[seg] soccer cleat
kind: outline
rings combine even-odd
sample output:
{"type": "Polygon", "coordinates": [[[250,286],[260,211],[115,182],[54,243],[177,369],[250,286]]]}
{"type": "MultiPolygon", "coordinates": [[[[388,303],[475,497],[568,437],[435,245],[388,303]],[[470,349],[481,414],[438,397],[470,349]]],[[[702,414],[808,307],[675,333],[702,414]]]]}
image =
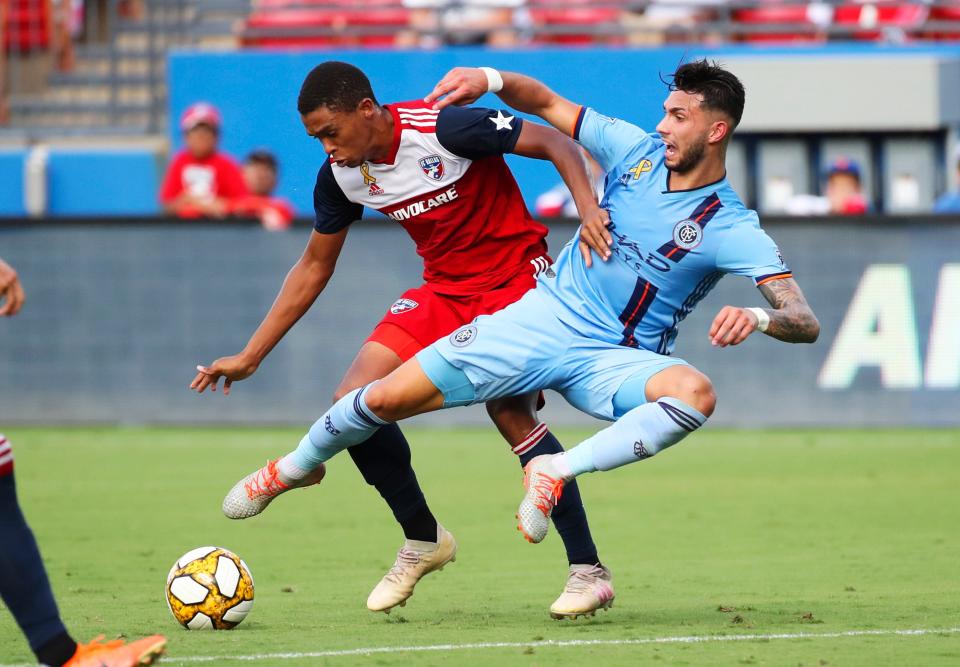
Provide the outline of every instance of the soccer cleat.
{"type": "Polygon", "coordinates": [[[261,513],[274,498],[287,491],[319,483],[325,475],[325,467],[322,463],[302,480],[288,483],[281,480],[277,466],[278,459],[267,462],[267,465],[237,482],[224,499],[222,506],[223,513],[230,519],[245,519],[261,513]]]}
{"type": "Polygon", "coordinates": [[[413,593],[415,586],[422,577],[434,571],[442,570],[446,564],[456,560],[457,544],[452,534],[438,524],[438,543],[410,540],[406,540],[404,545],[398,552],[395,563],[368,596],[367,606],[370,611],[389,613],[394,606],[404,606],[413,593]]]}
{"type": "Polygon", "coordinates": [[[524,482],[527,492],[519,507],[516,517],[518,521],[518,529],[529,543],[540,543],[547,534],[553,509],[561,498],[564,481],[552,462],[553,455],[534,456],[524,468],[524,482]]]}
{"type": "Polygon", "coordinates": [[[78,644],[75,654],[65,663],[63,667],[136,667],[154,664],[165,650],[166,638],[160,635],[154,635],[126,644],[121,640],[102,641],[104,636],[98,637],[86,644],[78,644]]]}
{"type": "Polygon", "coordinates": [[[612,606],[615,595],[612,583],[612,574],[609,569],[600,565],[572,564],[569,569],[569,574],[566,586],[563,592],[550,608],[550,614],[553,619],[576,618],[582,615],[594,616],[598,609],[608,609],[612,606]]]}

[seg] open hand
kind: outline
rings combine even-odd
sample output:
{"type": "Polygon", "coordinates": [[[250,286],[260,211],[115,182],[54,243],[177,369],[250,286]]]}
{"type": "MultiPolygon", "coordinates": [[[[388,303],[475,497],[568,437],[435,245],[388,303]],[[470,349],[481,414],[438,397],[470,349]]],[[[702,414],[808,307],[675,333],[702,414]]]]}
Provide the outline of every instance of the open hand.
{"type": "Polygon", "coordinates": [[[736,345],[744,341],[756,328],[758,324],[757,316],[745,308],[741,308],[727,305],[723,307],[714,319],[708,334],[713,346],[725,347],[729,345],[736,345]]]}
{"type": "Polygon", "coordinates": [[[607,209],[596,208],[581,219],[579,247],[587,267],[592,266],[591,250],[597,254],[603,261],[607,261],[612,255],[610,248],[613,240],[608,228],[611,221],[607,209]]]}
{"type": "Polygon", "coordinates": [[[5,316],[13,316],[18,312],[22,306],[25,299],[25,295],[16,272],[11,266],[0,259],[0,315],[5,316]]]}
{"type": "Polygon", "coordinates": [[[197,365],[198,372],[190,385],[190,389],[202,393],[208,387],[215,393],[220,378],[223,377],[225,381],[223,388],[224,395],[229,395],[232,382],[245,379],[254,373],[258,369],[258,364],[250,361],[245,355],[239,354],[218,359],[209,366],[197,365]]]}
{"type": "Polygon", "coordinates": [[[486,75],[481,69],[473,68],[458,67],[449,71],[436,85],[432,92],[425,97],[424,102],[433,103],[433,108],[438,110],[450,105],[456,105],[460,106],[472,103],[488,91],[488,83],[486,75]]]}

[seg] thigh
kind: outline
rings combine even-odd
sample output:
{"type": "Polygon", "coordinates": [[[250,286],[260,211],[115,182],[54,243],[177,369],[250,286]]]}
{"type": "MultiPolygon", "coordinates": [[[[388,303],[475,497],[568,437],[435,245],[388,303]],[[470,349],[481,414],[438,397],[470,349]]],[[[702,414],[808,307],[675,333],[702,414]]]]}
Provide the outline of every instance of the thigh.
{"type": "Polygon", "coordinates": [[[447,335],[460,326],[474,318],[463,315],[456,298],[438,294],[425,285],[404,292],[389,308],[368,339],[371,342],[378,342],[394,351],[404,362],[421,349],[439,338],[447,335]],[[396,335],[396,329],[404,332],[408,338],[396,335]],[[416,346],[407,343],[412,339],[416,346]]]}
{"type": "Polygon", "coordinates": [[[426,350],[418,354],[418,359],[423,356],[428,376],[437,365],[434,361],[437,356],[467,379],[475,392],[469,403],[484,402],[497,398],[522,395],[535,390],[552,386],[557,359],[563,352],[570,338],[568,331],[556,318],[549,306],[535,291],[531,290],[519,301],[491,315],[481,316],[470,324],[461,327],[448,336],[438,340],[426,350]]]}
{"type": "Polygon", "coordinates": [[[668,367],[687,364],[682,359],[658,354],[648,350],[626,347],[593,339],[579,338],[569,349],[558,363],[563,369],[564,381],[557,389],[574,407],[597,418],[612,421],[621,416],[614,406],[614,396],[627,379],[642,386],[653,376],[668,367]]]}
{"type": "Polygon", "coordinates": [[[387,376],[401,365],[403,361],[400,356],[389,347],[378,342],[369,340],[361,348],[342,379],[333,399],[337,400],[345,394],[357,388],[387,376]]]}

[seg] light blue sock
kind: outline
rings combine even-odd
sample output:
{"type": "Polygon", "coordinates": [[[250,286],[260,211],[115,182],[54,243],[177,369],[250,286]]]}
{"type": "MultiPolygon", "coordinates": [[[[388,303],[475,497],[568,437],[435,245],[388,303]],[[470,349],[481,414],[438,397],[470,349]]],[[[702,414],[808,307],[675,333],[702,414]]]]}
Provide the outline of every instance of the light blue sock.
{"type": "MultiPolygon", "coordinates": [[[[377,430],[387,422],[377,417],[366,405],[364,397],[368,385],[347,394],[337,402],[318,420],[314,424],[302,439],[296,450],[287,455],[281,462],[281,473],[287,473],[292,465],[305,473],[311,471],[344,449],[366,440],[377,430]]],[[[287,476],[297,478],[303,475],[297,474],[287,476]]]]}
{"type": "Polygon", "coordinates": [[[707,419],[700,412],[678,399],[666,397],[655,402],[643,404],[629,411],[613,424],[565,453],[561,469],[565,467],[575,476],[587,472],[613,469],[630,463],[649,458],[678,442],[702,425],[707,419]]]}

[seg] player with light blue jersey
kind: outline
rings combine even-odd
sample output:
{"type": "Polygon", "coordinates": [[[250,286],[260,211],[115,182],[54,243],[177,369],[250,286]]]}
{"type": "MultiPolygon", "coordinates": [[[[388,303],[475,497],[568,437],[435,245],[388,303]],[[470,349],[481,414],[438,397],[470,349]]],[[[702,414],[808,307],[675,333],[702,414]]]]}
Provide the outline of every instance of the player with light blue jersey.
{"type": "Polygon", "coordinates": [[[526,494],[518,510],[519,528],[531,543],[545,538],[550,516],[567,482],[584,473],[611,469],[654,456],[699,428],[714,411],[716,399],[708,377],[671,354],[677,326],[726,272],[750,277],[773,308],[722,307],[707,334],[718,348],[741,343],[756,330],[786,342],[814,342],[820,326],[772,242],[760,229],[756,215],[744,207],[726,181],[725,156],[730,137],[742,115],[745,93],[737,77],[715,64],[700,60],[677,68],[656,136],[572,103],[532,78],[483,68],[451,70],[426,99],[440,106],[469,103],[490,90],[520,112],[535,114],[579,140],[608,172],[602,206],[610,214],[606,226],[585,224],[549,270],[541,274],[536,288],[499,312],[479,318],[423,350],[384,379],[347,394],[316,422],[288,458],[305,475],[341,450],[363,440],[383,425],[424,412],[552,387],[583,412],[615,422],[565,453],[535,457],[526,467],[526,494]],[[602,249],[599,263],[582,250],[587,246],[602,249]]]}
{"type": "Polygon", "coordinates": [[[678,325],[726,273],[750,277],[758,284],[791,276],[775,244],[760,227],[756,212],[746,209],[726,178],[692,189],[669,191],[670,172],[665,163],[665,144],[657,134],[649,134],[629,123],[601,115],[591,109],[581,108],[573,135],[607,171],[605,193],[601,206],[610,213],[613,260],[588,267],[573,241],[558,256],[553,277],[541,276],[542,288],[562,306],[560,318],[588,337],[668,355],[672,352],[678,325]]]}

